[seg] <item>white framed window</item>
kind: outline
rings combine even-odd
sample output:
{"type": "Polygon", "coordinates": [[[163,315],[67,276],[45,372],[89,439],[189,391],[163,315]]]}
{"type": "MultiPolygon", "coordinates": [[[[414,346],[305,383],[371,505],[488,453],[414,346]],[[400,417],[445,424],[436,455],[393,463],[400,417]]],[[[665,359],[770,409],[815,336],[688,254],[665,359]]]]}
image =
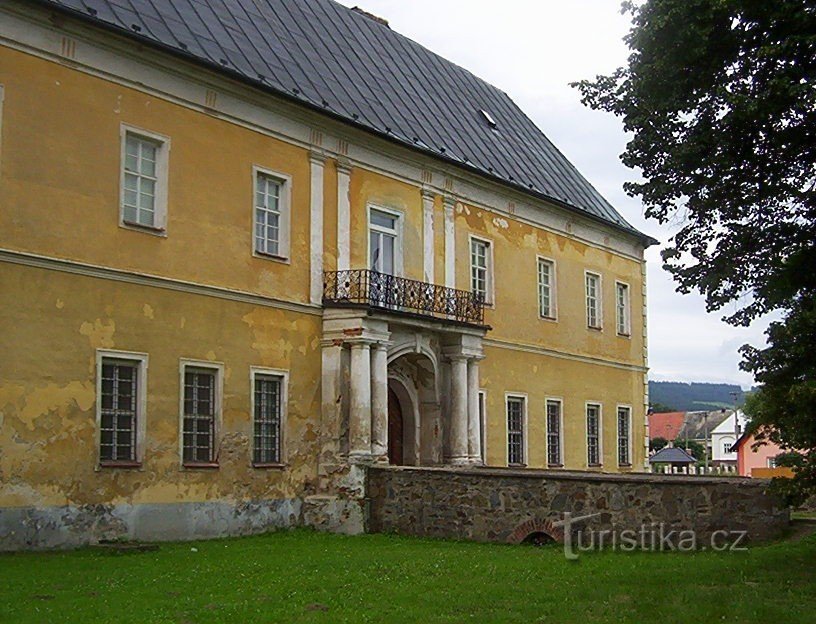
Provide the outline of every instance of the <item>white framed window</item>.
{"type": "Polygon", "coordinates": [[[556,266],[555,261],[550,259],[538,256],[537,259],[537,278],[538,288],[539,316],[544,319],[555,320],[557,316],[556,285],[556,266]]]}
{"type": "Polygon", "coordinates": [[[256,367],[250,367],[252,392],[251,399],[252,421],[252,464],[256,467],[281,466],[286,463],[285,446],[285,428],[288,399],[288,371],[256,367]]]}
{"type": "Polygon", "coordinates": [[[631,466],[631,407],[627,406],[617,406],[617,435],[618,447],[617,451],[618,457],[618,464],[621,466],[631,466]]]}
{"type": "Polygon", "coordinates": [[[108,350],[96,350],[97,393],[96,407],[98,467],[138,467],[142,463],[146,428],[147,378],[148,354],[108,350]]]}
{"type": "Polygon", "coordinates": [[[180,366],[180,427],[182,435],[180,436],[181,458],[183,467],[218,467],[218,454],[222,412],[223,378],[223,364],[204,361],[182,359],[180,366]]]}
{"type": "Polygon", "coordinates": [[[491,241],[470,235],[471,292],[481,297],[485,304],[492,305],[493,301],[493,253],[491,241]]]}
{"type": "Polygon", "coordinates": [[[507,430],[507,463],[511,466],[524,466],[526,462],[526,439],[527,417],[527,400],[525,395],[505,395],[507,430]]]}
{"type": "Polygon", "coordinates": [[[563,465],[563,419],[562,400],[549,398],[545,402],[547,444],[546,442],[547,460],[549,466],[559,467],[563,465]]]}
{"type": "Polygon", "coordinates": [[[384,274],[397,276],[402,274],[402,230],[403,220],[400,212],[379,206],[368,206],[369,232],[369,268],[373,271],[384,274]]]}
{"type": "Polygon", "coordinates": [[[168,137],[145,130],[122,124],[120,128],[121,146],[121,171],[120,222],[121,226],[159,233],[164,233],[167,225],[168,177],[170,141],[168,137]]]}
{"type": "Polygon", "coordinates": [[[722,451],[724,455],[730,454],[732,451],[732,447],[734,443],[732,439],[727,439],[722,442],[722,451]]]}
{"type": "Polygon", "coordinates": [[[487,434],[486,390],[480,389],[478,393],[478,404],[481,440],[481,458],[482,464],[487,465],[487,450],[486,450],[487,434]]]}
{"type": "Polygon", "coordinates": [[[291,180],[289,176],[253,165],[253,253],[258,256],[278,260],[288,261],[290,253],[290,212],[291,180]]]}
{"type": "Polygon", "coordinates": [[[777,464],[776,457],[771,457],[767,458],[766,463],[767,468],[776,468],[777,464]]]}
{"type": "Polygon", "coordinates": [[[616,320],[617,334],[625,337],[629,337],[631,333],[630,291],[629,285],[623,282],[616,281],[615,285],[616,303],[616,320]]]}
{"type": "Polygon", "coordinates": [[[588,327],[594,329],[602,329],[602,283],[600,274],[585,271],[586,318],[588,327]]]}
{"type": "Polygon", "coordinates": [[[587,465],[590,467],[602,465],[602,407],[600,403],[586,403],[586,433],[587,465]]]}

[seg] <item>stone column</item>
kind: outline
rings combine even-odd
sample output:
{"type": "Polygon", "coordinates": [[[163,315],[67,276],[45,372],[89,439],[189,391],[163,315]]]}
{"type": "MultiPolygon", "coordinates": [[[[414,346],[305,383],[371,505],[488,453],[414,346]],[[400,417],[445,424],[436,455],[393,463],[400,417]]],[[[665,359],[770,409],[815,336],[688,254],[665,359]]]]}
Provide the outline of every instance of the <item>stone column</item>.
{"type": "Polygon", "coordinates": [[[349,448],[349,460],[353,462],[365,461],[371,458],[371,366],[370,343],[365,341],[351,343],[350,382],[349,448]]]}
{"type": "Polygon", "coordinates": [[[388,461],[388,403],[387,358],[387,345],[382,342],[374,343],[372,350],[371,397],[372,422],[371,431],[371,454],[376,461],[388,461]]]}
{"type": "Polygon", "coordinates": [[[450,355],[451,365],[451,403],[450,426],[450,440],[451,460],[452,464],[468,464],[468,398],[467,394],[468,376],[467,358],[463,355],[450,355]]]}
{"type": "Polygon", "coordinates": [[[319,475],[321,479],[321,485],[325,488],[324,478],[331,474],[341,462],[340,456],[341,450],[340,446],[342,417],[342,343],[338,341],[324,341],[322,347],[321,403],[320,458],[319,475]]]}
{"type": "Polygon", "coordinates": [[[467,364],[468,420],[467,432],[468,442],[468,458],[470,463],[477,464],[482,464],[481,449],[481,423],[479,411],[479,358],[470,358],[467,364]]]}
{"type": "Polygon", "coordinates": [[[423,253],[424,281],[431,284],[435,283],[434,276],[434,263],[435,259],[434,246],[434,221],[433,217],[434,205],[434,195],[429,191],[422,191],[423,213],[423,253]]]}
{"type": "Polygon", "coordinates": [[[317,153],[311,153],[310,157],[311,177],[310,220],[310,303],[319,305],[322,301],[323,289],[323,250],[324,172],[324,165],[325,157],[317,153]]]}
{"type": "Polygon", "coordinates": [[[349,196],[351,167],[347,164],[338,162],[337,167],[338,197],[337,230],[337,270],[342,271],[350,269],[350,196],[349,196]]]}

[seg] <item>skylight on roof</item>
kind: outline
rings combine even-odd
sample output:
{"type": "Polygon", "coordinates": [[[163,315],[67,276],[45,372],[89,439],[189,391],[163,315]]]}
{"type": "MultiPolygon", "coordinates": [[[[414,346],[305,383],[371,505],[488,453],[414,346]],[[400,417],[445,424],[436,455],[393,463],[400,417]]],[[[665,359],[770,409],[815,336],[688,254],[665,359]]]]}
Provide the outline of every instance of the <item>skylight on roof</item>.
{"type": "Polygon", "coordinates": [[[480,112],[490,126],[490,127],[494,128],[498,127],[496,122],[490,114],[486,111],[480,108],[480,112]]]}

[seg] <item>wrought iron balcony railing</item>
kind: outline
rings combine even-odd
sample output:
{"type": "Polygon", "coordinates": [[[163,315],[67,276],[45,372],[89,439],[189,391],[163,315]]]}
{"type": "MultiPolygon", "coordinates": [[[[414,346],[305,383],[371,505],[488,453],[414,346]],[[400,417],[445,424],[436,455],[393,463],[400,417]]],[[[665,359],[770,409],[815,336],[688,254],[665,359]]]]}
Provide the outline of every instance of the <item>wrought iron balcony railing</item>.
{"type": "Polygon", "coordinates": [[[334,272],[324,272],[324,286],[323,297],[324,305],[358,305],[390,311],[404,312],[476,325],[484,325],[484,301],[477,295],[470,292],[381,273],[371,270],[345,270],[334,272]]]}

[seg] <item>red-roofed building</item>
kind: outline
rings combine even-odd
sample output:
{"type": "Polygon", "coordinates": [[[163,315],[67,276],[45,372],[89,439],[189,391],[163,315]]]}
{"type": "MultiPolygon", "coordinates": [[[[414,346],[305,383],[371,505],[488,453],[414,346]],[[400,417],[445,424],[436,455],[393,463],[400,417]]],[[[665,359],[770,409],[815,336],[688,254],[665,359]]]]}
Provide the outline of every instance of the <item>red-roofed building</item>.
{"type": "Polygon", "coordinates": [[[685,412],[669,412],[665,413],[653,413],[649,415],[649,436],[651,441],[657,438],[662,438],[668,441],[673,441],[677,438],[685,420],[685,412]]]}

